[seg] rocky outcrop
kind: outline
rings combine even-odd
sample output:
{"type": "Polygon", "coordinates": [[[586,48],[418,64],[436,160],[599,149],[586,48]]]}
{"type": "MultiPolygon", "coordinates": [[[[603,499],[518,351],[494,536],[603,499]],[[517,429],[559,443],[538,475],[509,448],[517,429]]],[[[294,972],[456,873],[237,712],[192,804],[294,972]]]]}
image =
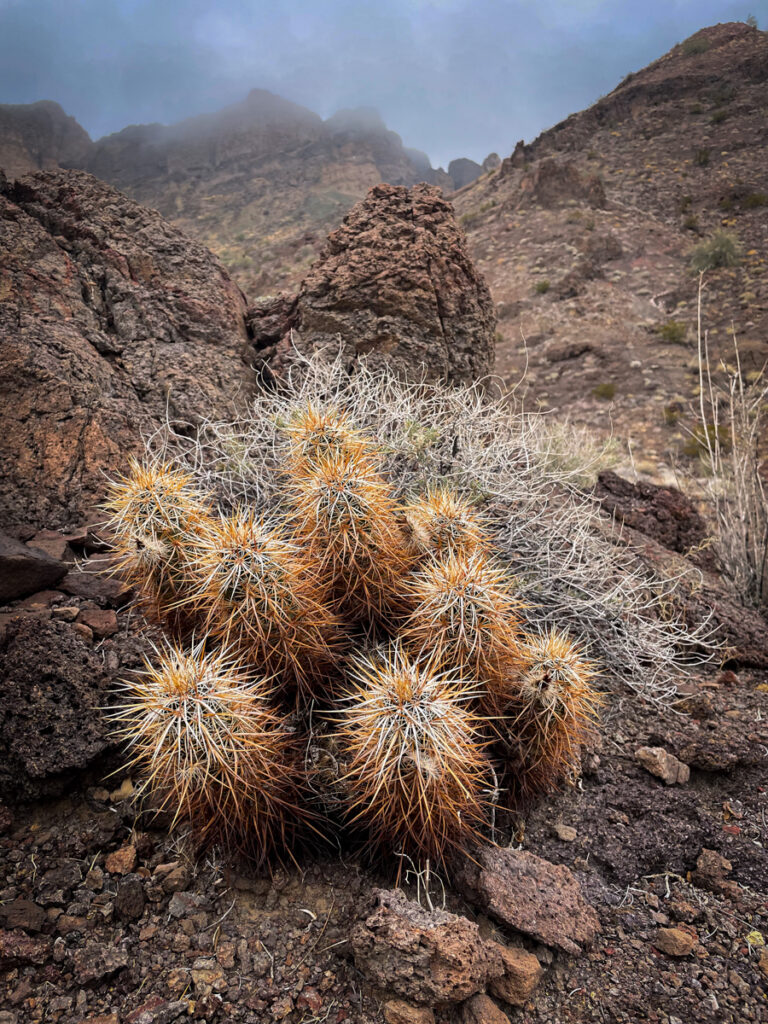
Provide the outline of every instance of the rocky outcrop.
{"type": "Polygon", "coordinates": [[[603,207],[605,203],[605,193],[601,180],[596,176],[587,177],[580,172],[574,162],[570,160],[547,158],[536,163],[533,168],[522,177],[519,188],[522,194],[520,201],[521,205],[536,203],[546,208],[558,207],[574,200],[587,202],[591,207],[603,207]]]}
{"type": "Polygon", "coordinates": [[[453,182],[456,189],[460,189],[478,178],[483,172],[484,167],[473,160],[466,158],[460,158],[450,161],[448,168],[448,173],[453,182]]]}
{"type": "Polygon", "coordinates": [[[30,526],[52,528],[80,520],[104,491],[103,472],[124,466],[126,453],[138,447],[141,432],[153,431],[165,418],[186,421],[226,412],[234,401],[247,399],[251,376],[242,359],[246,337],[244,297],[209,252],[167,224],[162,218],[84,172],[39,173],[0,186],[0,332],[3,338],[0,375],[5,414],[0,450],[0,518],[10,530],[30,526]]]}
{"type": "Polygon", "coordinates": [[[0,104],[0,168],[10,179],[32,171],[54,169],[62,165],[81,164],[86,160],[92,144],[89,136],[73,117],[68,116],[57,102],[40,101],[35,103],[18,105],[0,104]]]}
{"type": "Polygon", "coordinates": [[[56,584],[67,573],[67,566],[56,558],[52,557],[44,551],[24,545],[14,538],[0,532],[0,603],[18,599],[56,584]]]}
{"type": "Polygon", "coordinates": [[[486,376],[493,368],[495,316],[491,295],[468,255],[464,237],[456,224],[452,209],[437,189],[422,184],[411,188],[380,185],[370,189],[366,199],[355,206],[339,229],[332,233],[320,257],[307,274],[295,303],[271,304],[252,310],[248,320],[257,343],[255,357],[268,362],[273,372],[281,375],[295,358],[294,346],[300,351],[341,351],[351,364],[364,355],[371,366],[386,361],[408,377],[467,382],[486,376]],[[282,330],[283,336],[276,345],[273,337],[282,330]]]}

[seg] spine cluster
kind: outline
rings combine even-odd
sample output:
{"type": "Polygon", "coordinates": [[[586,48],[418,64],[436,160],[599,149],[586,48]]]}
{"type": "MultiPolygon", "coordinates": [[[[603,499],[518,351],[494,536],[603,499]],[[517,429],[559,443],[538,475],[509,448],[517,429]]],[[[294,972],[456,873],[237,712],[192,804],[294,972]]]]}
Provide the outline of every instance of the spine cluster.
{"type": "Polygon", "coordinates": [[[158,460],[132,461],[126,476],[112,483],[106,507],[114,540],[116,570],[133,583],[148,614],[162,622],[170,639],[137,679],[127,684],[116,719],[146,786],[178,817],[194,824],[203,840],[221,842],[258,860],[289,847],[298,833],[334,827],[311,809],[311,795],[331,785],[349,834],[362,833],[370,847],[439,861],[481,839],[501,787],[510,806],[578,774],[579,749],[593,730],[599,699],[592,685],[595,671],[573,639],[555,630],[529,632],[513,579],[495,550],[493,516],[437,480],[403,501],[388,482],[380,444],[353,424],[345,410],[305,402],[282,425],[282,445],[274,472],[280,477],[281,504],[266,515],[254,508],[219,509],[183,468],[158,460]],[[306,751],[320,731],[335,771],[314,776],[306,751]]]}

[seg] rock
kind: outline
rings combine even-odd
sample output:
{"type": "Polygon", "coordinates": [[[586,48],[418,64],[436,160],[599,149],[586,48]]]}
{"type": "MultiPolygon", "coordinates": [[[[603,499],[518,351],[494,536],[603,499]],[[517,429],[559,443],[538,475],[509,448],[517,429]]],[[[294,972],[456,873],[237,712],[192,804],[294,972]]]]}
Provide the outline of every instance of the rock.
{"type": "Polygon", "coordinates": [[[126,1024],[170,1024],[181,1016],[188,1013],[190,1008],[189,1002],[185,1000],[167,1001],[155,995],[125,1017],[126,1024]]]}
{"type": "Polygon", "coordinates": [[[104,572],[109,568],[109,563],[102,558],[95,558],[84,563],[77,569],[67,573],[60,585],[62,590],[70,595],[94,601],[102,600],[115,607],[121,607],[128,602],[133,592],[131,587],[119,578],[106,576],[104,572]]]}
{"type": "Polygon", "coordinates": [[[696,936],[680,928],[672,928],[659,928],[654,943],[657,948],[668,955],[678,957],[688,956],[697,943],[696,936]]]}
{"type": "Polygon", "coordinates": [[[27,546],[42,551],[58,561],[72,561],[74,556],[67,539],[59,531],[43,530],[38,532],[27,542],[27,546]]]}
{"type": "Polygon", "coordinates": [[[504,973],[501,977],[490,980],[490,992],[512,1006],[523,1006],[540,980],[544,972],[536,956],[519,947],[504,946],[497,943],[504,967],[504,973]]]}
{"type": "Polygon", "coordinates": [[[583,946],[589,945],[601,930],[599,920],[594,910],[585,900],[578,883],[567,867],[553,864],[527,851],[487,847],[477,854],[475,863],[467,860],[458,872],[456,880],[470,899],[497,920],[545,944],[572,954],[580,953],[583,946]]]}
{"type": "Polygon", "coordinates": [[[730,861],[715,851],[704,848],[698,858],[695,869],[691,877],[693,884],[713,892],[734,897],[738,895],[739,889],[738,883],[725,877],[732,871],[732,865],[730,861]]]}
{"type": "Polygon", "coordinates": [[[483,166],[472,160],[467,158],[461,158],[450,161],[447,172],[453,182],[455,189],[460,189],[474,181],[483,173],[483,166]]]}
{"type": "Polygon", "coordinates": [[[558,822],[554,826],[554,832],[559,839],[564,842],[572,842],[576,840],[578,834],[576,829],[572,827],[558,822]]]}
{"type": "Polygon", "coordinates": [[[108,854],[105,860],[105,870],[111,874],[118,874],[123,875],[130,874],[134,869],[137,863],[138,855],[135,845],[129,843],[108,854]]]}
{"type": "Polygon", "coordinates": [[[125,920],[138,920],[143,914],[146,900],[142,880],[139,875],[131,874],[121,879],[118,885],[114,902],[115,910],[119,917],[125,920]]]}
{"type": "Polygon", "coordinates": [[[545,208],[555,208],[573,200],[586,202],[595,207],[604,207],[606,199],[602,183],[598,177],[583,177],[573,160],[550,157],[537,161],[531,170],[524,174],[520,183],[521,198],[519,202],[520,206],[529,205],[535,203],[545,208]]]}
{"type": "Polygon", "coordinates": [[[179,919],[184,917],[197,911],[210,909],[209,901],[203,896],[187,891],[174,893],[169,902],[168,908],[168,912],[171,917],[179,919]]]}
{"type": "MultiPolygon", "coordinates": [[[[294,346],[301,352],[323,349],[335,356],[340,347],[351,368],[362,355],[372,367],[386,362],[408,378],[444,379],[454,383],[469,382],[490,373],[494,360],[495,310],[487,287],[471,262],[463,234],[456,224],[451,206],[443,199],[439,189],[421,184],[409,189],[401,186],[377,185],[345,218],[343,226],[329,236],[326,246],[304,280],[291,315],[293,334],[256,352],[278,376],[296,361],[294,346]]],[[[248,316],[255,339],[273,333],[274,327],[262,332],[256,316],[248,316]]],[[[272,325],[277,307],[264,311],[272,325]]]]}
{"type": "Polygon", "coordinates": [[[72,965],[77,983],[84,986],[96,984],[112,976],[128,966],[130,958],[126,950],[96,942],[90,942],[83,947],[75,950],[72,955],[72,965]]]}
{"type": "Polygon", "coordinates": [[[0,918],[4,919],[5,927],[10,930],[21,928],[28,932],[36,933],[41,931],[45,920],[45,913],[44,909],[32,901],[23,899],[17,899],[5,904],[0,904],[0,918]]]}
{"type": "Polygon", "coordinates": [[[86,609],[81,611],[78,617],[78,622],[87,626],[91,631],[94,637],[98,639],[104,639],[112,636],[116,633],[118,628],[117,617],[114,611],[110,609],[86,609]]]}
{"type": "Polygon", "coordinates": [[[0,967],[5,968],[16,965],[31,964],[42,965],[51,957],[52,951],[51,938],[39,936],[32,937],[27,935],[21,930],[0,930],[0,967]]]}
{"type": "Polygon", "coordinates": [[[47,587],[55,585],[67,573],[67,566],[43,551],[26,545],[0,531],[0,604],[19,599],[47,587]]]}
{"type": "Polygon", "coordinates": [[[660,778],[668,785],[688,783],[690,776],[690,767],[661,747],[640,747],[635,752],[635,758],[639,764],[652,774],[660,778]]]}
{"type": "Polygon", "coordinates": [[[374,890],[376,903],[370,914],[353,928],[350,939],[356,965],[373,987],[420,1005],[458,1002],[485,988],[489,979],[501,975],[503,968],[500,954],[494,946],[481,940],[477,924],[440,909],[431,913],[407,898],[400,890],[374,890]]]}
{"type": "Polygon", "coordinates": [[[382,1012],[386,1024],[434,1024],[435,1020],[434,1012],[429,1007],[418,1007],[400,1000],[390,1000],[383,1005],[382,1012]]]}
{"type": "Polygon", "coordinates": [[[18,619],[9,625],[0,652],[0,789],[9,797],[28,799],[60,793],[66,785],[71,785],[73,773],[84,768],[109,745],[108,729],[102,711],[106,681],[102,663],[65,623],[53,621],[43,622],[18,619]]]}
{"type": "MultiPolygon", "coordinates": [[[[609,469],[599,474],[594,493],[606,511],[622,523],[644,534],[670,550],[685,554],[700,547],[709,535],[708,527],[693,501],[676,488],[659,486],[648,482],[632,483],[609,469]]],[[[700,552],[696,557],[698,564],[712,570],[715,566],[711,552],[700,552]]]]}
{"type": "Polygon", "coordinates": [[[0,392],[4,395],[5,426],[0,444],[0,519],[12,526],[58,527],[87,518],[86,512],[104,495],[104,470],[124,466],[126,454],[141,447],[141,431],[170,420],[192,420],[229,411],[234,395],[246,400],[252,376],[242,359],[246,337],[243,296],[208,250],[168,225],[158,213],[142,207],[93,176],[77,171],[49,171],[0,185],[0,223],[3,229],[3,293],[0,305],[0,334],[4,339],[0,361],[0,392]]]}
{"type": "Polygon", "coordinates": [[[461,1008],[461,1024],[509,1024],[509,1018],[487,994],[477,994],[465,1002],[461,1008]]]}

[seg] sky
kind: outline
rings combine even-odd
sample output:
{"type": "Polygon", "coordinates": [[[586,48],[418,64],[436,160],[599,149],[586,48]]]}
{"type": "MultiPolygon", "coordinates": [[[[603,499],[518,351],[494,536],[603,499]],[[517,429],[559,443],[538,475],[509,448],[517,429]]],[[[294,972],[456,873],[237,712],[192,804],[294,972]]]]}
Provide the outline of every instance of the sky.
{"type": "Polygon", "coordinates": [[[374,106],[407,145],[426,151],[436,167],[462,155],[481,161],[489,152],[510,153],[518,139],[532,140],[543,130],[596,101],[630,72],[636,71],[703,26],[755,15],[762,30],[768,28],[768,0],[569,0],[227,0],[0,0],[0,103],[25,103],[43,99],[56,100],[96,138],[135,123],[175,121],[241,100],[251,88],[265,88],[328,117],[341,107],[374,106]]]}

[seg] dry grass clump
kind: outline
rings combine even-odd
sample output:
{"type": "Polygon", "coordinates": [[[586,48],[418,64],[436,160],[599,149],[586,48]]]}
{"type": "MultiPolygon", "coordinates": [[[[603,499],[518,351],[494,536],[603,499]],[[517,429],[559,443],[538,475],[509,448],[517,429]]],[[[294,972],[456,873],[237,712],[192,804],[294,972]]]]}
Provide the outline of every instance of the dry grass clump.
{"type": "Polygon", "coordinates": [[[351,379],[340,362],[308,361],[277,390],[260,394],[248,416],[226,424],[205,423],[192,436],[153,438],[148,459],[114,484],[108,502],[119,565],[143,591],[157,592],[154,566],[125,555],[136,532],[174,550],[163,556],[163,607],[182,610],[205,643],[187,654],[177,645],[129,689],[122,717],[147,786],[203,832],[263,856],[290,839],[297,770],[282,714],[305,746],[306,787],[330,816],[322,830],[365,827],[369,846],[441,861],[482,838],[495,800],[511,804],[577,776],[579,748],[595,725],[597,669],[654,700],[664,700],[684,662],[680,653],[700,640],[656,611],[668,590],[622,556],[594,502],[570,481],[581,480],[577,468],[562,469],[540,418],[530,418],[474,389],[403,383],[387,371],[370,372],[363,362],[351,379]]]}

